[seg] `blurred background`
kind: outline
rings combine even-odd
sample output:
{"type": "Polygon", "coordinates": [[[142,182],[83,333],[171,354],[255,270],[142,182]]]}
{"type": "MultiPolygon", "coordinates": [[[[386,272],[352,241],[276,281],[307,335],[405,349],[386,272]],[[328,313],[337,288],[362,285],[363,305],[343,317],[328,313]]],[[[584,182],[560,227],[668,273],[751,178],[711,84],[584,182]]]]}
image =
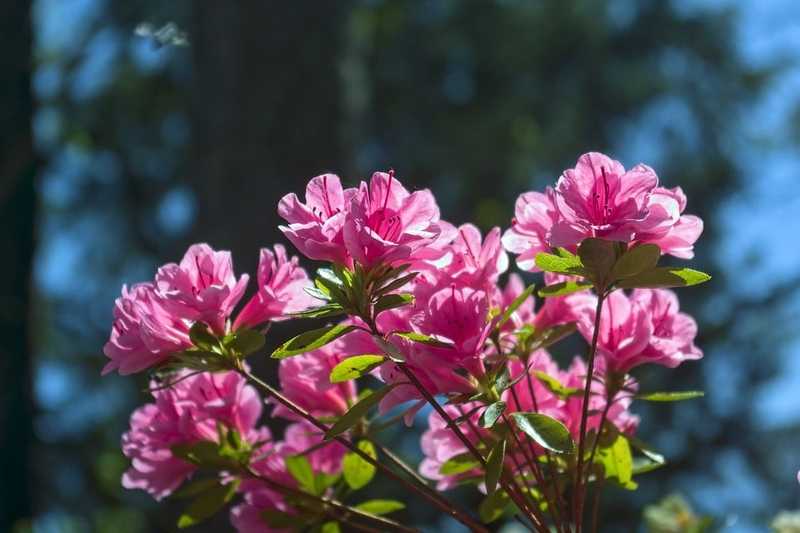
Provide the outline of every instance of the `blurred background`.
{"type": "MultiPolygon", "coordinates": [[[[637,493],[608,492],[605,531],[640,531],[642,508],[671,492],[682,492],[698,512],[713,515],[724,532],[760,532],[778,511],[800,507],[800,488],[795,477],[800,464],[800,165],[800,3],[789,0],[458,1],[454,0],[298,2],[227,2],[75,0],[5,0],[0,21],[0,333],[0,531],[131,533],[174,530],[178,506],[154,504],[144,493],[123,490],[118,481],[127,464],[118,446],[131,409],[147,401],[144,378],[99,377],[113,302],[122,284],[150,278],[158,264],[179,259],[188,243],[202,241],[233,251],[238,272],[255,271],[258,247],[283,240],[277,229],[276,200],[324,171],[336,171],[350,182],[391,166],[408,186],[432,188],[448,221],[508,226],[517,194],[549,184],[585,150],[607,151],[628,166],[641,161],[655,167],[666,186],[681,185],[689,195],[689,210],[707,221],[693,266],[713,273],[713,282],[681,294],[683,308],[698,318],[705,358],[672,371],[654,370],[640,376],[651,389],[705,389],[708,397],[691,403],[636,405],[643,418],[641,435],[669,458],[670,466],[642,477],[637,493]]],[[[414,499],[406,515],[435,532],[460,530],[414,499]]],[[[387,433],[411,462],[419,461],[416,432],[387,433]]],[[[398,496],[393,486],[376,484],[374,494],[398,496]]],[[[455,491],[466,506],[478,502],[474,493],[455,491]]],[[[224,517],[199,531],[226,531],[224,517]]],[[[274,330],[274,344],[291,334],[284,325],[274,330]]],[[[270,376],[275,367],[259,363],[260,375],[270,376]]]]}

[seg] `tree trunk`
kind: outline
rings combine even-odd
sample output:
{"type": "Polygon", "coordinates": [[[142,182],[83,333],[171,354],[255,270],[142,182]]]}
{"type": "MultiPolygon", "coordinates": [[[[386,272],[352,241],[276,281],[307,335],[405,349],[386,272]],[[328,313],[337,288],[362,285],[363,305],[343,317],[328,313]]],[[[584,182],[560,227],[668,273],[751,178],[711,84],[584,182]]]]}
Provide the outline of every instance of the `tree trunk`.
{"type": "Polygon", "coordinates": [[[30,290],[34,244],[35,197],[34,188],[35,159],[32,147],[31,121],[33,104],[30,86],[32,49],[29,1],[10,2],[0,20],[0,35],[4,36],[4,50],[0,57],[0,103],[0,122],[3,128],[0,132],[0,243],[2,247],[2,260],[0,264],[0,343],[0,470],[3,480],[0,492],[0,531],[11,531],[14,523],[31,516],[31,469],[30,452],[33,439],[32,418],[30,327],[29,323],[31,303],[30,290]]]}
{"type": "Polygon", "coordinates": [[[246,2],[199,2],[195,4],[191,34],[194,60],[193,115],[193,170],[189,178],[198,194],[199,212],[195,235],[218,248],[231,249],[240,269],[254,271],[259,247],[271,245],[280,239],[276,207],[281,195],[302,188],[307,179],[328,170],[335,170],[345,164],[337,127],[341,122],[340,86],[337,62],[341,45],[340,24],[348,2],[246,2]]]}

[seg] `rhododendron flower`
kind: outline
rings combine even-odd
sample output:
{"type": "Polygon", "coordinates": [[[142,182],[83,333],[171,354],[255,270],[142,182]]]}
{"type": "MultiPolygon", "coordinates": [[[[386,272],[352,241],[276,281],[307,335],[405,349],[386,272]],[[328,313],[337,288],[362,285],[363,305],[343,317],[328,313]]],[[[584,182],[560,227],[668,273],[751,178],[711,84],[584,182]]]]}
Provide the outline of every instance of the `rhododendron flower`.
{"type": "Polygon", "coordinates": [[[190,374],[185,370],[177,375],[177,382],[170,387],[153,390],[154,403],[143,405],[131,415],[131,429],[122,436],[122,452],[132,460],[132,467],[123,475],[122,483],[125,488],[145,490],[158,500],[170,495],[183,481],[194,473],[196,466],[173,455],[171,448],[176,445],[191,444],[201,441],[218,442],[217,424],[221,423],[229,429],[238,431],[242,438],[252,444],[270,437],[266,429],[256,430],[255,425],[261,413],[263,403],[254,388],[248,385],[243,377],[235,372],[190,374]]]}
{"type": "Polygon", "coordinates": [[[464,224],[458,228],[458,232],[449,250],[452,255],[451,263],[446,267],[448,277],[476,288],[487,289],[496,283],[500,275],[508,269],[508,257],[502,247],[500,235],[500,228],[494,227],[482,241],[480,229],[471,224],[464,224]]]}
{"type": "Polygon", "coordinates": [[[635,239],[639,242],[647,242],[655,244],[660,248],[662,253],[685,259],[689,259],[694,256],[693,247],[703,230],[703,222],[699,217],[692,215],[682,215],[688,201],[680,186],[670,189],[660,188],[655,189],[650,201],[650,212],[661,209],[667,214],[669,218],[661,217],[662,223],[645,231],[638,231],[635,239]]]}
{"type": "MultiPolygon", "coordinates": [[[[607,420],[623,433],[630,435],[634,434],[639,425],[639,417],[628,411],[632,400],[630,395],[619,395],[614,401],[608,412],[607,420]]],[[[603,411],[607,402],[604,384],[595,378],[592,382],[589,404],[589,415],[587,419],[587,431],[598,430],[600,426],[603,411]]],[[[583,400],[583,393],[569,397],[563,404],[561,415],[557,416],[565,425],[575,439],[579,439],[583,400]]],[[[567,371],[561,373],[559,380],[565,387],[577,389],[583,392],[586,382],[587,368],[585,362],[579,357],[575,357],[567,371]]],[[[626,389],[634,391],[638,389],[638,385],[633,378],[627,377],[625,383],[626,389]]],[[[598,359],[595,369],[595,376],[600,376],[604,374],[603,361],[598,359]]]]}
{"type": "Polygon", "coordinates": [[[393,264],[409,259],[415,251],[433,242],[441,232],[439,225],[439,209],[433,196],[428,189],[409,193],[390,171],[389,173],[379,172],[374,173],[369,183],[361,182],[357,195],[353,197],[344,225],[344,243],[352,259],[367,268],[379,263],[393,264]]]}
{"type": "Polygon", "coordinates": [[[235,306],[243,296],[249,276],[245,274],[237,280],[233,271],[233,264],[230,252],[224,251],[216,251],[206,244],[195,244],[189,248],[179,264],[172,263],[165,265],[158,270],[155,280],[157,291],[166,309],[185,319],[192,321],[201,321],[207,324],[217,333],[224,333],[226,322],[235,306]]]}
{"type": "Polygon", "coordinates": [[[116,300],[114,310],[114,321],[109,341],[104,346],[104,354],[112,360],[102,370],[103,375],[117,369],[121,375],[134,373],[158,365],[167,359],[171,354],[192,346],[188,334],[189,328],[187,324],[166,311],[155,293],[153,283],[142,283],[134,286],[130,290],[124,285],[122,289],[122,295],[116,300]]]}
{"type": "Polygon", "coordinates": [[[301,253],[313,260],[329,261],[347,266],[352,266],[350,257],[344,247],[343,232],[346,212],[350,207],[350,200],[357,193],[355,189],[342,190],[340,178],[333,174],[324,174],[311,179],[306,188],[305,203],[301,203],[295,193],[288,194],[281,199],[278,206],[278,214],[289,223],[279,228],[301,253]]]}
{"type": "MultiPolygon", "coordinates": [[[[303,453],[322,443],[322,435],[316,428],[306,422],[299,422],[287,427],[283,440],[266,447],[261,459],[255,460],[251,466],[255,472],[285,486],[296,488],[297,482],[287,471],[284,458],[288,456],[303,454],[308,460],[314,474],[322,473],[331,475],[340,473],[342,468],[342,460],[346,450],[341,444],[334,442],[322,446],[308,453],[303,453]]],[[[271,529],[262,517],[265,510],[275,510],[294,515],[294,509],[288,504],[280,493],[263,482],[255,478],[249,478],[242,482],[239,490],[244,494],[244,503],[233,507],[231,511],[231,522],[239,533],[257,533],[273,531],[286,531],[271,529]]]]}
{"type": "Polygon", "coordinates": [[[520,360],[511,360],[508,364],[508,372],[512,382],[517,381],[514,385],[503,393],[502,398],[507,403],[507,412],[539,412],[556,418],[560,415],[563,402],[545,387],[534,373],[538,371],[557,378],[559,374],[559,368],[546,350],[541,349],[529,355],[528,371],[531,376],[530,385],[527,378],[516,381],[519,376],[523,374],[525,367],[520,360]]]}
{"type": "Polygon", "coordinates": [[[520,269],[528,271],[538,270],[535,264],[535,258],[538,253],[550,251],[549,235],[552,228],[558,219],[553,189],[548,187],[545,194],[537,192],[527,192],[520,195],[515,204],[515,214],[511,226],[503,235],[502,242],[506,250],[518,255],[517,264],[520,269]]]}
{"type": "Polygon", "coordinates": [[[298,259],[295,255],[289,259],[283,246],[277,243],[274,247],[274,252],[266,248],[261,248],[257,278],[258,284],[256,293],[247,303],[239,313],[234,323],[234,329],[245,326],[254,327],[267,321],[276,321],[284,319],[289,314],[303,310],[311,306],[315,301],[303,288],[310,286],[305,270],[298,265],[298,259]]]}
{"type": "MultiPolygon", "coordinates": [[[[613,291],[605,300],[602,307],[597,346],[597,354],[603,358],[609,370],[623,373],[640,364],[651,361],[644,353],[648,345],[653,329],[649,314],[644,307],[633,301],[622,291],[613,291]]],[[[587,341],[591,342],[594,329],[595,310],[588,310],[578,322],[578,329],[587,341]]]]}
{"type": "MultiPolygon", "coordinates": [[[[466,447],[437,412],[432,411],[428,418],[428,427],[422,435],[420,443],[424,458],[420,464],[419,471],[426,478],[437,481],[436,489],[445,490],[456,486],[460,480],[474,476],[481,476],[481,469],[476,469],[455,475],[445,475],[440,472],[441,466],[454,457],[468,452],[466,447]]],[[[478,422],[481,410],[475,409],[481,405],[475,401],[459,405],[447,405],[443,407],[451,419],[456,419],[465,414],[471,413],[470,418],[471,424],[465,423],[461,425],[462,431],[470,442],[477,445],[482,438],[490,438],[490,431],[479,428],[478,422]]]]}
{"type": "MultiPolygon", "coordinates": [[[[700,359],[703,353],[693,343],[698,328],[692,318],[678,311],[677,297],[670,291],[662,289],[636,289],[629,298],[621,291],[612,292],[604,302],[601,316],[598,343],[598,353],[604,360],[609,370],[623,373],[643,363],[653,363],[673,368],[687,360],[700,359]]],[[[592,338],[595,310],[588,310],[578,322],[578,329],[587,340],[592,338]]]]}
{"type": "Polygon", "coordinates": [[[669,219],[669,213],[659,210],[650,211],[650,196],[658,184],[658,178],[650,167],[640,164],[626,172],[620,163],[602,154],[593,152],[582,155],[578,160],[575,168],[566,170],[557,182],[555,200],[560,218],[552,227],[549,239],[551,246],[574,246],[587,237],[596,237],[626,242],[631,241],[636,232],[654,227],[669,219]]]}
{"type": "Polygon", "coordinates": [[[672,291],[664,289],[635,289],[631,296],[631,300],[639,304],[648,311],[653,328],[645,355],[652,358],[652,362],[673,368],[687,360],[694,360],[702,358],[703,353],[694,343],[698,328],[694,319],[689,315],[679,312],[679,305],[677,295],[672,291]]]}
{"type": "MultiPolygon", "coordinates": [[[[316,417],[337,417],[343,415],[355,401],[357,393],[354,380],[341,383],[330,383],[330,372],[340,362],[354,353],[347,348],[348,335],[317,350],[281,360],[278,372],[282,393],[316,417]]],[[[273,416],[279,416],[290,419],[298,419],[297,415],[276,401],[273,416]]]]}
{"type": "MultiPolygon", "coordinates": [[[[584,290],[563,296],[546,297],[533,322],[537,328],[546,328],[576,322],[588,312],[596,308],[597,297],[588,290],[584,290]]],[[[547,286],[574,279],[572,277],[548,272],[543,276],[547,286]]]]}

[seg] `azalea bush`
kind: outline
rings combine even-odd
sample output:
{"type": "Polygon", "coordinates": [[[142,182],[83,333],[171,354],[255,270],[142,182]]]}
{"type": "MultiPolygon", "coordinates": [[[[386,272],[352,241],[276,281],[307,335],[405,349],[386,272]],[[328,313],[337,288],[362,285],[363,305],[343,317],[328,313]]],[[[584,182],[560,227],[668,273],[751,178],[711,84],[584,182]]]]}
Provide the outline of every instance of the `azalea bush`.
{"type": "Polygon", "coordinates": [[[124,287],[116,305],[104,372],[150,372],[152,400],[133,413],[121,447],[132,464],[121,480],[125,488],[145,490],[156,499],[184,499],[178,527],[192,526],[229,507],[230,522],[237,531],[416,531],[415,527],[391,517],[408,502],[371,498],[368,486],[379,475],[473,531],[489,531],[493,522],[513,518],[533,532],[595,532],[602,490],[612,486],[635,491],[641,475],[663,465],[666,459],[635,436],[640,419],[630,411],[634,401],[668,402],[698,397],[699,391],[641,391],[634,375],[640,365],[676,366],[701,357],[695,320],[680,311],[675,289],[708,281],[709,275],[676,264],[690,258],[704,226],[699,218],[684,213],[688,201],[680,188],[662,188],[653,169],[643,164],[628,169],[601,153],[587,153],[544,192],[527,192],[518,197],[509,229],[494,228],[485,235],[471,223],[457,227],[442,219],[431,191],[409,191],[392,172],[377,172],[354,188],[344,188],[338,176],[329,173],[310,179],[303,199],[290,192],[279,202],[280,230],[305,258],[325,263],[311,278],[282,245],[261,249],[254,294],[242,304],[249,276],[235,277],[231,255],[202,243],[189,248],[180,263],[161,266],[153,281],[124,287]],[[379,442],[378,433],[395,424],[413,424],[418,411],[427,404],[431,408],[420,444],[424,460],[411,466],[379,442]],[[305,332],[281,342],[269,356],[280,360],[276,388],[252,372],[248,359],[261,356],[272,321],[301,320],[305,332]],[[547,350],[569,336],[582,336],[587,348],[563,369],[547,350]],[[467,510],[450,501],[448,489],[469,484],[483,495],[479,509],[467,510]],[[540,283],[526,287],[519,273],[508,274],[511,252],[520,270],[539,274],[540,283]],[[263,419],[266,412],[289,423],[282,435],[273,435],[263,419]]]}

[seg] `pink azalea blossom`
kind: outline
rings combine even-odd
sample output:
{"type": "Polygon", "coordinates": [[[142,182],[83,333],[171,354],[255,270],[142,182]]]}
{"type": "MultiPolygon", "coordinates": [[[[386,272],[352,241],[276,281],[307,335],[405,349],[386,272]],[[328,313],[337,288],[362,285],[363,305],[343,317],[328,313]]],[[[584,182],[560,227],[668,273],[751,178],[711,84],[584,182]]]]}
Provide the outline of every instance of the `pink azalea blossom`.
{"type": "Polygon", "coordinates": [[[520,195],[516,202],[515,213],[511,227],[503,235],[502,242],[506,250],[517,255],[517,264],[520,269],[528,271],[536,271],[535,258],[538,253],[550,251],[549,235],[552,228],[559,218],[555,203],[555,197],[553,189],[548,187],[545,194],[537,192],[527,192],[520,195]]]}
{"type": "Polygon", "coordinates": [[[434,242],[440,233],[439,220],[439,209],[433,196],[428,189],[409,193],[390,171],[389,173],[379,172],[374,173],[369,184],[362,182],[355,197],[351,200],[351,206],[344,223],[344,243],[352,259],[367,268],[379,263],[393,264],[410,259],[414,252],[434,242]]]}
{"type": "MultiPolygon", "coordinates": [[[[265,447],[262,457],[252,464],[252,468],[260,475],[268,478],[282,485],[295,488],[298,484],[286,469],[284,457],[302,454],[307,450],[319,445],[322,441],[322,434],[307,422],[300,422],[288,426],[283,440],[265,447]]],[[[294,515],[295,510],[288,504],[280,493],[255,477],[243,481],[240,486],[240,491],[243,495],[245,501],[231,509],[231,522],[239,533],[256,533],[287,530],[270,529],[261,515],[266,510],[275,510],[294,515]]],[[[337,474],[341,472],[343,459],[346,449],[340,443],[332,442],[305,454],[314,473],[337,474]]]]}
{"type": "Polygon", "coordinates": [[[216,251],[206,244],[195,244],[189,248],[179,264],[172,263],[165,265],[158,270],[155,280],[157,292],[164,303],[164,307],[177,316],[192,321],[201,321],[207,324],[217,333],[225,333],[226,322],[235,306],[243,296],[249,276],[244,275],[237,280],[233,271],[233,264],[230,252],[224,251],[216,251]]]}
{"type": "MultiPolygon", "coordinates": [[[[597,346],[597,354],[603,358],[609,370],[623,373],[640,364],[652,361],[644,354],[654,329],[647,309],[632,300],[622,291],[614,291],[605,300],[602,307],[597,346]]],[[[591,342],[594,329],[595,309],[587,310],[578,322],[578,329],[587,341],[591,342]]]]}
{"type": "MultiPolygon", "coordinates": [[[[345,413],[350,405],[354,404],[357,393],[354,381],[335,384],[330,383],[329,375],[332,369],[349,355],[355,354],[347,345],[352,334],[341,338],[317,350],[293,357],[281,360],[278,372],[282,392],[290,399],[317,417],[338,417],[345,413]]],[[[272,415],[292,419],[298,419],[298,417],[277,401],[272,415]]]]}
{"type": "MultiPolygon", "coordinates": [[[[607,418],[619,431],[631,435],[635,433],[639,423],[639,417],[630,413],[629,408],[632,401],[630,396],[619,395],[609,409],[607,418]]],[[[569,430],[575,440],[579,438],[583,401],[582,393],[568,398],[564,403],[559,418],[569,430]]],[[[587,431],[599,429],[603,411],[607,405],[604,384],[595,379],[592,384],[589,406],[590,415],[587,419],[587,431]]],[[[567,371],[561,373],[560,380],[565,387],[577,389],[583,391],[585,387],[587,370],[585,362],[579,357],[575,357],[567,371]]],[[[626,380],[626,387],[634,391],[639,387],[633,379],[629,377],[626,380]]],[[[602,361],[598,361],[598,365],[595,369],[595,376],[602,376],[604,372],[602,361]]]]}
{"type": "Polygon", "coordinates": [[[190,375],[185,371],[177,376],[178,382],[171,387],[153,390],[155,402],[139,408],[131,416],[131,429],[122,436],[122,451],[132,462],[131,468],[123,475],[122,483],[125,488],[145,490],[158,500],[169,495],[194,473],[196,467],[172,454],[171,447],[181,444],[191,444],[201,441],[218,442],[217,422],[239,432],[242,438],[252,443],[269,437],[265,429],[256,430],[255,425],[261,413],[262,403],[258,393],[238,374],[233,372],[190,375]]]}
{"type": "Polygon", "coordinates": [[[303,310],[313,305],[315,300],[305,292],[304,288],[310,286],[309,280],[304,269],[298,265],[298,259],[295,255],[289,259],[283,246],[277,243],[274,247],[274,252],[266,248],[261,249],[257,275],[258,285],[256,294],[248,301],[238,315],[234,323],[234,330],[244,326],[255,327],[265,322],[282,320],[289,314],[303,310]]]}
{"type": "Polygon", "coordinates": [[[693,343],[698,330],[695,320],[689,315],[679,312],[679,305],[677,295],[672,291],[664,289],[635,289],[630,299],[648,311],[653,328],[648,346],[644,352],[645,356],[651,358],[654,363],[673,368],[688,360],[694,360],[702,358],[703,352],[693,343]]]}
{"type": "MultiPolygon", "coordinates": [[[[464,478],[482,475],[479,468],[456,475],[445,475],[440,472],[441,467],[450,459],[461,454],[468,453],[467,448],[461,441],[437,412],[432,411],[428,418],[428,428],[421,436],[421,447],[424,457],[419,467],[419,472],[427,478],[436,481],[438,490],[446,490],[454,487],[464,478]]],[[[489,438],[489,431],[479,428],[478,423],[481,411],[475,409],[481,405],[476,402],[471,402],[461,405],[444,405],[444,410],[453,420],[465,414],[472,413],[470,417],[471,424],[464,423],[460,427],[470,442],[476,445],[480,442],[481,438],[489,438]]]]}
{"type": "MultiPolygon", "coordinates": [[[[609,370],[623,373],[640,364],[653,363],[674,368],[684,361],[702,358],[702,352],[693,344],[697,331],[696,323],[690,316],[679,312],[677,298],[673,292],[661,289],[636,289],[629,298],[621,291],[612,292],[603,304],[598,341],[598,353],[604,360],[609,370]]],[[[595,314],[594,310],[588,310],[578,322],[578,329],[587,341],[591,339],[595,314]]]]}
{"type": "Polygon", "coordinates": [[[301,253],[311,259],[332,262],[352,267],[351,259],[344,246],[343,231],[346,213],[350,208],[351,198],[356,194],[356,189],[343,190],[339,176],[332,174],[325,174],[313,178],[307,185],[305,198],[306,202],[302,203],[294,193],[287,194],[279,202],[278,213],[289,225],[278,227],[301,253]]]}
{"type": "MultiPolygon", "coordinates": [[[[543,304],[537,313],[533,322],[536,327],[541,329],[576,322],[588,312],[596,308],[596,296],[588,290],[584,290],[563,296],[545,298],[543,304]]],[[[546,285],[552,285],[572,279],[572,277],[553,273],[545,273],[544,278],[546,285]]]]}
{"type": "Polygon", "coordinates": [[[502,247],[500,235],[500,228],[496,227],[489,232],[483,241],[480,230],[472,224],[464,224],[458,228],[456,237],[449,249],[452,258],[450,263],[446,268],[448,276],[452,279],[476,288],[487,289],[496,283],[500,275],[508,269],[508,257],[502,247]]]}
{"type": "MultiPolygon", "coordinates": [[[[560,414],[563,402],[546,388],[536,376],[536,372],[543,372],[556,378],[560,373],[557,365],[546,350],[542,349],[530,354],[528,363],[531,376],[530,383],[527,378],[521,379],[503,393],[502,398],[507,403],[507,412],[537,412],[556,417],[560,414]]],[[[508,364],[509,376],[513,382],[524,372],[525,366],[518,360],[511,360],[508,364]]]]}
{"type": "Polygon", "coordinates": [[[667,189],[658,187],[651,196],[649,211],[653,212],[657,209],[661,209],[667,216],[660,217],[662,223],[645,231],[638,231],[636,237],[637,242],[648,242],[658,245],[662,253],[685,259],[690,259],[694,256],[693,247],[703,230],[703,222],[699,217],[692,215],[682,215],[687,203],[687,199],[681,188],[667,189]]]}
{"type": "Polygon", "coordinates": [[[552,227],[549,239],[551,246],[574,246],[587,237],[596,237],[626,242],[632,241],[636,232],[657,226],[670,216],[667,212],[649,210],[651,195],[658,184],[658,178],[650,167],[640,164],[627,171],[619,162],[599,153],[587,153],[580,157],[575,168],[566,170],[557,182],[555,200],[560,218],[552,227]]]}
{"type": "Polygon", "coordinates": [[[152,283],[142,283],[134,286],[129,290],[125,285],[122,289],[122,295],[116,300],[114,310],[114,321],[109,341],[104,346],[104,353],[110,360],[103,369],[103,375],[117,369],[121,375],[134,373],[159,365],[174,353],[190,347],[187,324],[166,311],[156,294],[152,283]]]}

